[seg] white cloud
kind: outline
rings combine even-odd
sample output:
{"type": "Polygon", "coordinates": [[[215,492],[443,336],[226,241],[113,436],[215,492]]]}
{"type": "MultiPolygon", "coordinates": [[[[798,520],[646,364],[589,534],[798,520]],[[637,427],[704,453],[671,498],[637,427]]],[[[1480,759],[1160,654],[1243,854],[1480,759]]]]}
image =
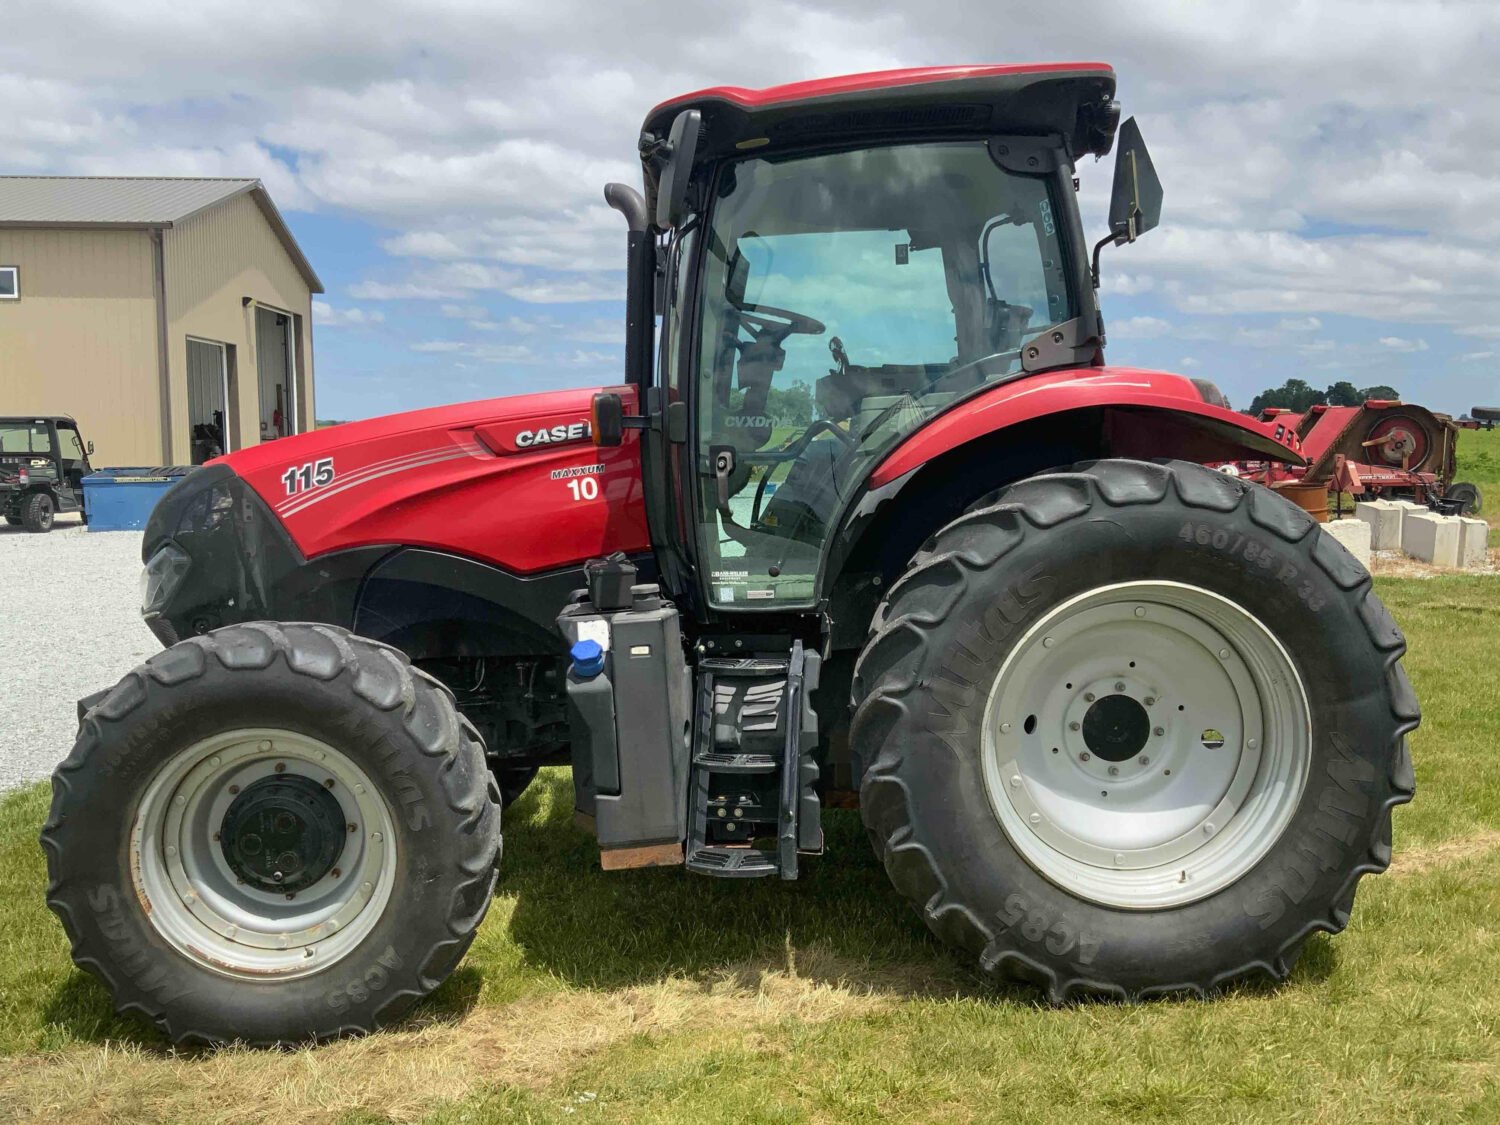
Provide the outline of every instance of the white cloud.
{"type": "Polygon", "coordinates": [[[1155,339],[1172,333],[1173,325],[1164,319],[1151,316],[1135,316],[1107,323],[1107,330],[1109,337],[1119,339],[1155,339]]]}
{"type": "Polygon", "coordinates": [[[1482,350],[1461,354],[1456,357],[1459,362],[1478,362],[1494,358],[1500,354],[1492,350],[1482,350]]]}
{"type": "Polygon", "coordinates": [[[446,353],[464,350],[466,345],[461,341],[447,340],[429,340],[411,344],[411,351],[422,353],[446,353]]]}
{"type": "Polygon", "coordinates": [[[312,304],[313,321],[316,326],[337,327],[361,327],[385,322],[385,314],[378,310],[367,310],[354,306],[336,308],[324,300],[313,299],[312,304]]]}
{"type": "MultiPolygon", "coordinates": [[[[1367,362],[1398,363],[1447,329],[1482,340],[1500,340],[1500,127],[1493,5],[1432,0],[1332,0],[1268,10],[1250,0],[1141,6],[1086,0],[1042,14],[1020,0],[962,0],[916,8],[889,0],[768,0],[759,6],[704,0],[684,22],[660,6],[561,0],[539,6],[474,0],[367,0],[354,20],[347,5],[268,0],[253,21],[232,1],[5,0],[0,47],[0,147],[7,171],[261,176],[284,211],[331,211],[376,225],[387,259],[340,288],[354,301],[495,302],[496,308],[449,317],[501,347],[547,334],[581,347],[619,343],[620,328],[519,329],[499,302],[518,300],[575,322],[568,303],[620,298],[624,225],[599,197],[606,179],[640,183],[635,138],[646,108],[680,91],[726,83],[757,86],[827,74],[975,57],[1012,58],[1015,26],[1026,27],[1026,56],[1112,58],[1126,112],[1138,115],[1167,188],[1163,228],[1103,256],[1104,299],[1157,315],[1112,317],[1112,338],[1241,341],[1240,328],[1295,357],[1348,355],[1351,317],[1367,362]],[[672,51],[661,52],[663,20],[672,23],[672,51]],[[1376,343],[1381,335],[1408,342],[1410,349],[1376,343]]],[[[1110,166],[1081,163],[1088,236],[1100,235],[1110,166]]]]}
{"type": "Polygon", "coordinates": [[[1428,343],[1422,339],[1410,339],[1394,336],[1383,336],[1378,339],[1378,343],[1384,347],[1399,352],[1416,352],[1428,350],[1428,343]]]}

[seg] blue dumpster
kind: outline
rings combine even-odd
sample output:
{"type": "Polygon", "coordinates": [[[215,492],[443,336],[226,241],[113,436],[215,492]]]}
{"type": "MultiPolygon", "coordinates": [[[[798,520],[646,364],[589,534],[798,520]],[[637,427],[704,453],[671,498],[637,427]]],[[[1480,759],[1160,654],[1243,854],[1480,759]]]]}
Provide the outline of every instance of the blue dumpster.
{"type": "Polygon", "coordinates": [[[163,494],[193,470],[196,466],[165,466],[161,467],[123,467],[102,469],[83,477],[84,506],[89,531],[142,530],[152,510],[163,494]]]}

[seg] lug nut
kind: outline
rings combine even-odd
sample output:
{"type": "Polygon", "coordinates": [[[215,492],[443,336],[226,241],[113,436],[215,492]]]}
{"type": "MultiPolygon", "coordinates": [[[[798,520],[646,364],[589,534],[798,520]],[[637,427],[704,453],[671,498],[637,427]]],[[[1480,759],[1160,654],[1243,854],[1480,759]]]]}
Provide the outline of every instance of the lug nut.
{"type": "Polygon", "coordinates": [[[1119,776],[1119,771],[1118,767],[1114,766],[1109,766],[1108,772],[1110,776],[1119,776]]]}
{"type": "Polygon", "coordinates": [[[274,765],[274,772],[279,773],[284,772],[286,768],[284,763],[279,762],[274,765]]]}
{"type": "Polygon", "coordinates": [[[1143,767],[1147,766],[1151,763],[1149,757],[1142,756],[1140,759],[1140,765],[1143,767]]]}
{"type": "Polygon", "coordinates": [[[1091,754],[1085,751],[1079,754],[1079,760],[1086,762],[1091,759],[1091,754]]]}
{"type": "Polygon", "coordinates": [[[228,792],[231,794],[236,794],[240,792],[240,787],[236,784],[231,784],[228,788],[228,792]]]}
{"type": "Polygon", "coordinates": [[[1155,697],[1151,696],[1147,696],[1144,700],[1145,706],[1150,706],[1154,705],[1156,701],[1155,697]]]}
{"type": "Polygon", "coordinates": [[[1073,721],[1069,723],[1069,729],[1076,732],[1081,729],[1081,724],[1077,721],[1073,721]]]}
{"type": "Polygon", "coordinates": [[[1122,681],[1117,681],[1114,686],[1116,692],[1123,692],[1126,687],[1125,683],[1122,681]]]}
{"type": "Polygon", "coordinates": [[[1153,729],[1156,736],[1162,736],[1164,733],[1164,727],[1157,727],[1153,729]]]}
{"type": "Polygon", "coordinates": [[[1084,698],[1085,701],[1091,703],[1095,701],[1096,697],[1093,693],[1085,693],[1084,698]]]}
{"type": "Polygon", "coordinates": [[[325,787],[330,789],[334,787],[335,781],[331,778],[327,778],[324,783],[325,787]]]}

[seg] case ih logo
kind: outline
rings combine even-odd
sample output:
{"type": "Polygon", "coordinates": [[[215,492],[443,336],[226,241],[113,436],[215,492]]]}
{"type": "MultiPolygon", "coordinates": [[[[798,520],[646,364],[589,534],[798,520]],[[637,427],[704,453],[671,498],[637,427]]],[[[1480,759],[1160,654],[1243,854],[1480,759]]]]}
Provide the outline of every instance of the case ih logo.
{"type": "Polygon", "coordinates": [[[589,420],[581,420],[571,423],[518,431],[514,438],[515,445],[522,449],[538,446],[586,440],[592,435],[589,420]]]}

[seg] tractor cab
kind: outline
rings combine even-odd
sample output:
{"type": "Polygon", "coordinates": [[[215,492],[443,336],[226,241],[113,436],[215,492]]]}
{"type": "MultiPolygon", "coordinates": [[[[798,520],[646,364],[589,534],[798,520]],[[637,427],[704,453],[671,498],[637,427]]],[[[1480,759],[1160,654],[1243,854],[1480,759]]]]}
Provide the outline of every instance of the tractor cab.
{"type": "MultiPolygon", "coordinates": [[[[633,342],[629,378],[643,388],[648,508],[668,587],[707,614],[812,609],[818,602],[820,569],[842,515],[885,453],[927,421],[997,384],[1033,373],[1102,364],[1103,332],[1076,201],[1075,160],[1110,150],[1118,122],[1113,73],[1098,63],[1036,67],[991,66],[892,72],[758,91],[720,88],[680,97],[650,111],[641,138],[646,197],[613,184],[608,195],[632,220],[633,342]],[[656,363],[649,362],[649,325],[660,318],[656,363]]],[[[1134,158],[1154,182],[1144,148],[1135,134],[1134,158]]],[[[1137,210],[1129,237],[1156,221],[1137,210]]]]}

